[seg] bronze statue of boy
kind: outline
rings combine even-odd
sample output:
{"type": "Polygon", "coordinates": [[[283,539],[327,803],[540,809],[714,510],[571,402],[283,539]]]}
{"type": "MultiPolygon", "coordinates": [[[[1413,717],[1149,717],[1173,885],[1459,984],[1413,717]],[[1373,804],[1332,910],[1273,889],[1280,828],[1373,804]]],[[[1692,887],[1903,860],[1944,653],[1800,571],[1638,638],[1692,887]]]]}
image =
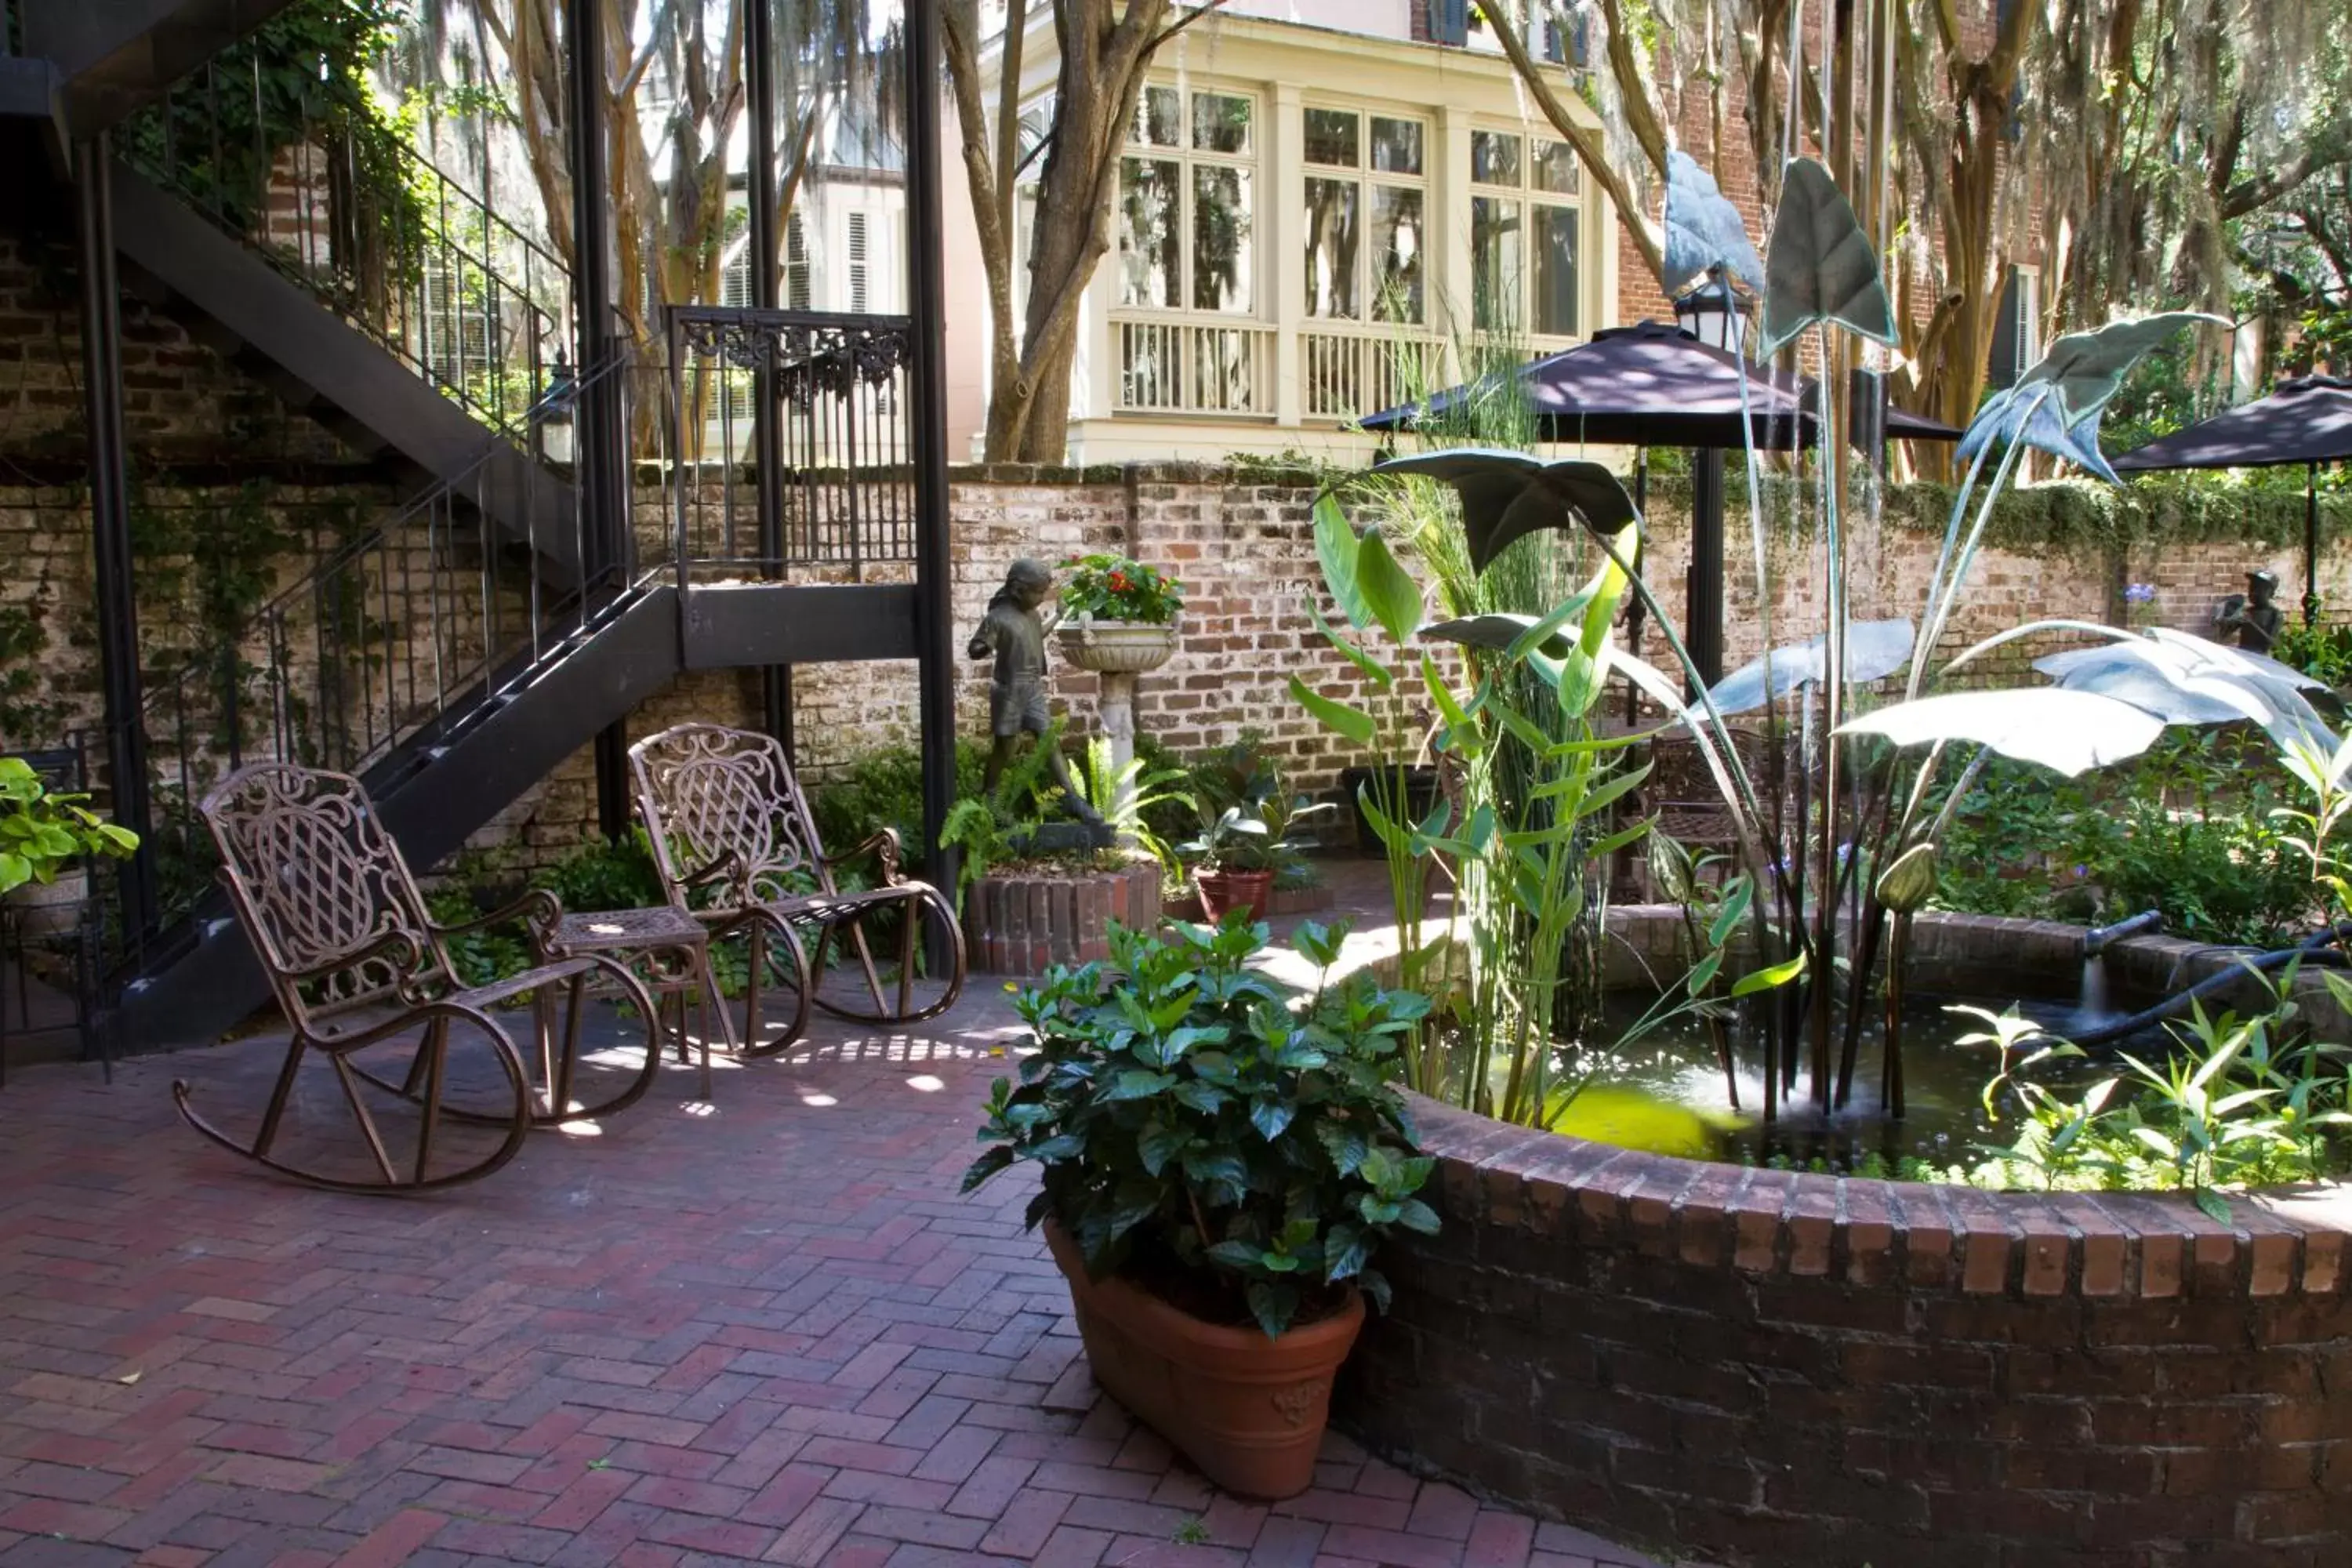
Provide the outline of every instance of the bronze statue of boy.
{"type": "MultiPolygon", "coordinates": [[[[991,726],[992,746],[985,771],[985,789],[992,795],[1024,734],[1043,738],[1051,725],[1045,685],[1045,642],[1049,626],[1038,609],[1053,590],[1052,571],[1038,560],[1024,558],[1013,562],[966,650],[972,659],[994,658],[991,684],[991,726]]],[[[1069,814],[1092,828],[1103,826],[1099,814],[1078,795],[1058,747],[1053,749],[1046,766],[1069,814]]]]}
{"type": "Polygon", "coordinates": [[[2214,619],[2217,635],[2234,633],[2240,648],[2269,655],[2283,628],[2283,615],[2273,601],[2279,580],[2269,571],[2257,570],[2247,573],[2248,595],[2228,595],[2214,619]]]}

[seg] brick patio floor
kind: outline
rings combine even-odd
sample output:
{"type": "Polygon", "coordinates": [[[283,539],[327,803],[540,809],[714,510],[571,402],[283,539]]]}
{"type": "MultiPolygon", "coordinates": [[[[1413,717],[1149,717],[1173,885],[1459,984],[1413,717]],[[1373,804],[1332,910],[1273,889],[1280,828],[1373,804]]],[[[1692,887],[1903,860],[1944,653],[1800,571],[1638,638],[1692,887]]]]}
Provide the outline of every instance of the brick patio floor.
{"type": "Polygon", "coordinates": [[[588,1137],[542,1131],[505,1171],[456,1192],[404,1200],[341,1196],[293,1186],[202,1142],[172,1111],[169,1079],[186,1076],[213,1107],[258,1106],[279,1053],[268,1039],[119,1065],[110,1088],[93,1068],[42,1067],[11,1077],[0,1114],[0,1563],[184,1565],[884,1563],[982,1563],[1575,1568],[1645,1560],[1578,1531],[1494,1510],[1328,1441],[1318,1489],[1270,1510],[1219,1495],[1089,1384],[1055,1271],[1017,1218],[1027,1191],[1008,1181],[969,1201],[954,1186],[973,1148],[974,1106],[1012,1028],[1001,991],[982,980],[956,1014],[910,1037],[831,1030],[787,1059],[719,1068],[706,1100],[694,1071],[670,1067],[642,1103],[588,1137]]]}

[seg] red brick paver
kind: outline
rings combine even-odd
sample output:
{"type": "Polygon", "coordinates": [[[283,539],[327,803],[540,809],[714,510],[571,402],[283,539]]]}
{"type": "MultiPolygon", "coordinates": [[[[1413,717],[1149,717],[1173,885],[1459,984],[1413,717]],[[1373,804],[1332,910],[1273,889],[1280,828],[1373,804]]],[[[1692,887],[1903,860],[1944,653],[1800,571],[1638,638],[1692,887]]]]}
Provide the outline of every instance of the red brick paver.
{"type": "Polygon", "coordinates": [[[1083,1565],[1639,1563],[1643,1559],[1401,1473],[1333,1436],[1316,1491],[1271,1510],[1222,1496],[1092,1389],[1053,1265],[1018,1221],[1027,1193],[1008,1182],[971,1200],[956,1195],[981,1095],[1010,1031],[1002,996],[985,983],[957,1014],[915,1037],[836,1031],[784,1060],[720,1068],[706,1101],[691,1071],[671,1068],[642,1104],[590,1134],[541,1132],[510,1166],[478,1185],[411,1200],[345,1197],[295,1187],[204,1144],[173,1115],[167,1082],[184,1076],[223,1114],[259,1104],[278,1053],[265,1040],[121,1065],[110,1088],[90,1069],[50,1067],[11,1075],[0,1159],[0,1564],[350,1565],[1021,1563],[1083,1565]]]}

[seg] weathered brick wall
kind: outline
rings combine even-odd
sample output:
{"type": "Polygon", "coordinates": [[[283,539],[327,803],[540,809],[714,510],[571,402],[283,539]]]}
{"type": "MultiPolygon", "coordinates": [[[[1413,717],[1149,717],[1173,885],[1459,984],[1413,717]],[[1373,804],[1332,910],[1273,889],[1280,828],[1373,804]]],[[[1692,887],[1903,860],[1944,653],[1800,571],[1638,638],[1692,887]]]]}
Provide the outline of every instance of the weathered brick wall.
{"type": "MultiPolygon", "coordinates": [[[[127,292],[121,302],[124,423],[134,468],[176,464],[224,465],[349,464],[352,456],[316,422],[289,415],[278,395],[192,338],[177,321],[127,292]]],[[[15,462],[86,463],[77,262],[65,238],[26,227],[0,228],[0,455],[15,462]]]]}
{"type": "MultiPolygon", "coordinates": [[[[1256,481],[1213,471],[1177,467],[1133,470],[958,469],[952,489],[954,598],[958,644],[978,622],[1013,559],[1028,554],[1055,563],[1088,550],[1128,552],[1183,578],[1187,599],[1179,656],[1138,682],[1138,729],[1181,752],[1196,752],[1258,732],[1303,790],[1330,791],[1341,768],[1363,760],[1297,707],[1286,684],[1293,672],[1327,694],[1363,702],[1363,678],[1323,641],[1303,607],[1321,581],[1312,545],[1310,485],[1256,481]]],[[[2137,620],[2204,632],[2221,596],[2242,589],[2242,572],[2262,564],[2280,574],[2283,603],[2299,598],[2301,559],[2294,550],[2196,542],[2136,557],[1987,549],[1943,646],[1946,657],[1983,636],[2035,618],[2065,615],[2121,621],[2126,582],[2152,582],[2158,594],[2137,620]]],[[[913,744],[917,734],[917,670],[910,661],[801,667],[795,673],[796,741],[804,773],[814,783],[877,747],[913,744]]],[[[1941,540],[1939,528],[1857,529],[1848,546],[1856,615],[1917,617],[1941,540]]],[[[585,751],[477,841],[502,842],[520,828],[538,850],[576,843],[594,823],[585,751]]],[[[755,725],[760,710],[756,676],[694,677],[630,722],[637,736],[688,716],[755,725]]],[[[1793,537],[1775,546],[1774,640],[1800,640],[1819,631],[1824,595],[1811,542],[1793,537]]],[[[1675,485],[1653,487],[1647,575],[1679,624],[1689,549],[1687,519],[1675,485]]],[[[1745,510],[1727,519],[1727,661],[1734,667],[1763,649],[1745,510]]],[[[1054,657],[1053,704],[1076,735],[1093,730],[1095,679],[1054,657]]],[[[988,666],[964,661],[957,696],[963,733],[985,733],[988,666]]],[[[2352,552],[2323,556],[2322,590],[2336,603],[2352,595],[2352,552]]],[[[1654,665],[1672,669],[1672,657],[1653,623],[1641,650],[1654,665]]],[[[1987,667],[1990,679],[2013,678],[2018,659],[1987,667]]],[[[650,538],[650,510],[640,509],[640,530],[650,538]]]]}
{"type": "Polygon", "coordinates": [[[1395,1304],[1370,1323],[1335,1399],[1335,1420],[1381,1452],[1542,1513],[1738,1568],[1898,1563],[1907,1568],[2320,1568],[2352,1561],[2352,1303],[2345,1280],[2347,1207],[2342,1193],[2238,1203],[2226,1227],[2177,1196],[2010,1194],[1702,1164],[1522,1131],[1424,1102],[1418,1110],[1444,1229],[1384,1253],[1395,1304]]]}

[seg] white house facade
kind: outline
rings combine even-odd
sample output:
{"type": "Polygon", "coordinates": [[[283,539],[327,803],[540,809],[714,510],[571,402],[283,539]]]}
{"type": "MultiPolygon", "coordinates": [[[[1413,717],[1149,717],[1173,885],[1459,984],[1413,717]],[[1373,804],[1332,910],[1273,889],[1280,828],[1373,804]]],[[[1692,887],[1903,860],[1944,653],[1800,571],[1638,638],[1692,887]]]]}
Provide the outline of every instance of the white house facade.
{"type": "MultiPolygon", "coordinates": [[[[1238,453],[1359,457],[1372,446],[1348,423],[1455,378],[1454,345],[1475,335],[1505,338],[1537,354],[1573,344],[1616,318],[1615,216],[1499,55],[1412,40],[1406,0],[1255,0],[1256,16],[1240,5],[1196,22],[1161,47],[1129,132],[1113,221],[1113,243],[1085,296],[1067,456],[1076,463],[1222,458],[1238,453]]],[[[954,399],[954,416],[976,445],[987,374],[989,328],[976,236],[961,200],[949,209],[950,276],[964,280],[949,324],[951,378],[980,395],[954,399]]],[[[1041,23],[1023,51],[1033,104],[1052,92],[1055,63],[1051,27],[1041,23]]]]}

